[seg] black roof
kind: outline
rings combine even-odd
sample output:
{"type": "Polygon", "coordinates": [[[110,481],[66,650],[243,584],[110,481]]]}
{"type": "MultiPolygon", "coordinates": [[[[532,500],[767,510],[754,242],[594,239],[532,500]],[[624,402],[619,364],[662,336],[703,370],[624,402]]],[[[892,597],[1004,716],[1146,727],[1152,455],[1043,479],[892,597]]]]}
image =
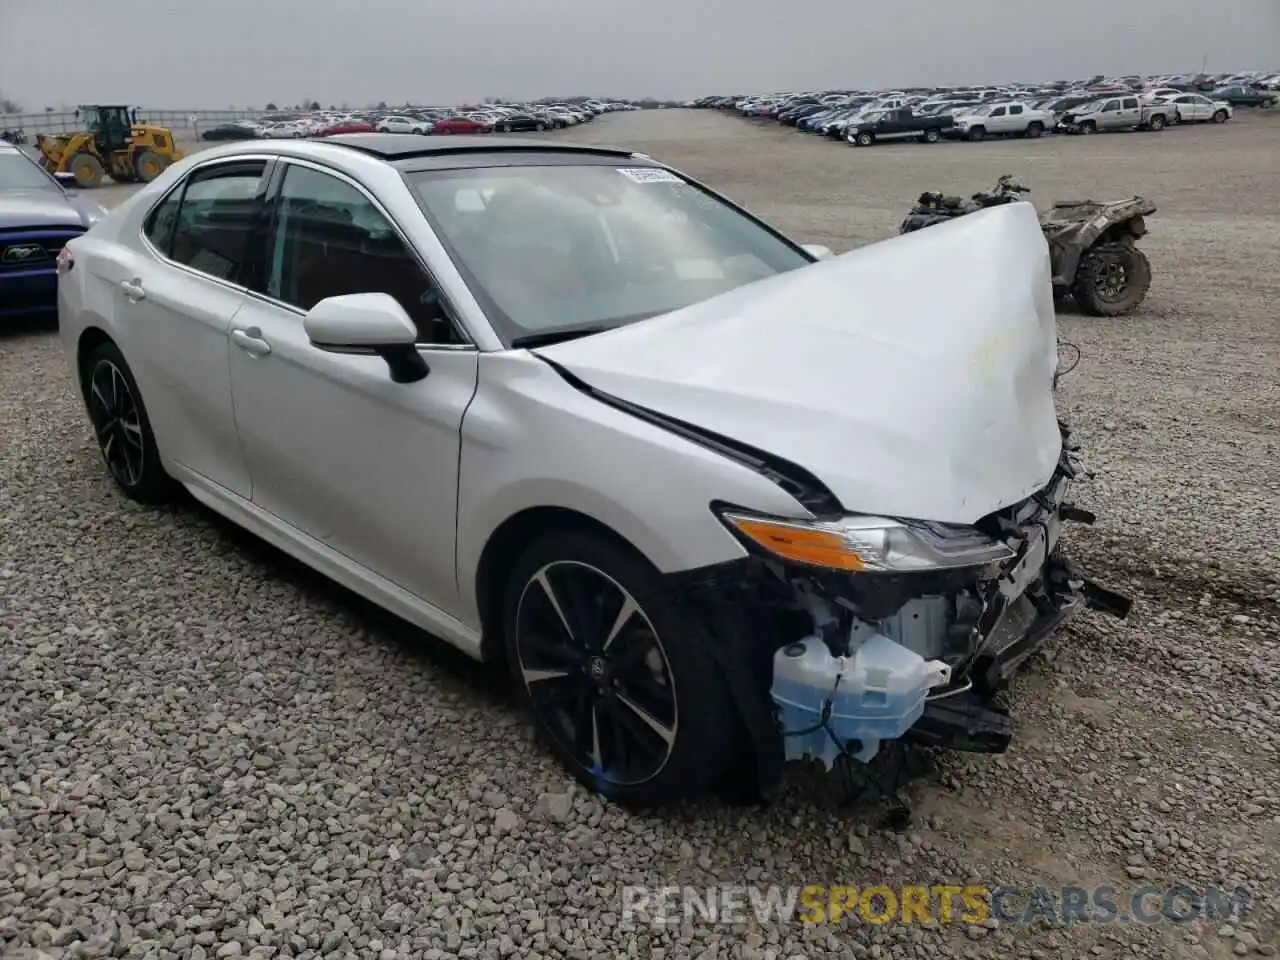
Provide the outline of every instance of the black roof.
{"type": "Polygon", "coordinates": [[[470,136],[379,133],[336,134],[323,138],[323,142],[333,143],[392,161],[420,157],[444,156],[453,154],[514,152],[531,151],[543,153],[569,153],[623,157],[633,156],[632,150],[525,138],[486,135],[470,136]]]}

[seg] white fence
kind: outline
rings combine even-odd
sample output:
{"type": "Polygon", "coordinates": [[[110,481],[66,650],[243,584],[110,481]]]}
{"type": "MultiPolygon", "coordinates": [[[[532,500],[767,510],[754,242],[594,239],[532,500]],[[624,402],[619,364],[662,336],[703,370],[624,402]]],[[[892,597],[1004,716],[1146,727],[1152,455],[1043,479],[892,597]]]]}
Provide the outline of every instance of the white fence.
{"type": "MultiPolygon", "coordinates": [[[[140,108],[136,111],[139,122],[151,122],[174,130],[192,132],[192,117],[196,117],[196,124],[201,130],[237,119],[254,119],[262,115],[265,111],[241,110],[168,110],[140,108]]],[[[82,125],[73,111],[55,111],[32,113],[0,114],[0,130],[11,129],[22,129],[32,141],[37,134],[56,134],[80,129],[82,125]]]]}

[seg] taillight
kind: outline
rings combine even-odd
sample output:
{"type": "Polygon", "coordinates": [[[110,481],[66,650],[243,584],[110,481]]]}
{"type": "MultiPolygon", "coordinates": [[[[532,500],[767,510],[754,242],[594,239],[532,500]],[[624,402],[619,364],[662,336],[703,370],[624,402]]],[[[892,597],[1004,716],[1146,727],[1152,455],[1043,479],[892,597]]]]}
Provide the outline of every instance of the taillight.
{"type": "Polygon", "coordinates": [[[59,252],[56,258],[56,272],[59,277],[65,276],[71,271],[74,265],[74,258],[69,248],[64,246],[59,252]]]}

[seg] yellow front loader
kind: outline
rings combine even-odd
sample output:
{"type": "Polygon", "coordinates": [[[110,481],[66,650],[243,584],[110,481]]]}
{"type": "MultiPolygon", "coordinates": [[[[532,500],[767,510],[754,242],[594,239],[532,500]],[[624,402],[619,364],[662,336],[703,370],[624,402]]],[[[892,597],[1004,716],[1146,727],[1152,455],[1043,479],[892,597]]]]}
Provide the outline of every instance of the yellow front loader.
{"type": "Polygon", "coordinates": [[[36,140],[41,153],[41,164],[51,172],[71,172],[80,188],[99,187],[105,175],[120,183],[149,182],[157,177],[165,168],[185,155],[175,144],[172,132],[164,127],[136,122],[136,112],[125,106],[81,106],[76,115],[83,124],[83,130],[55,136],[39,135],[36,140]]]}

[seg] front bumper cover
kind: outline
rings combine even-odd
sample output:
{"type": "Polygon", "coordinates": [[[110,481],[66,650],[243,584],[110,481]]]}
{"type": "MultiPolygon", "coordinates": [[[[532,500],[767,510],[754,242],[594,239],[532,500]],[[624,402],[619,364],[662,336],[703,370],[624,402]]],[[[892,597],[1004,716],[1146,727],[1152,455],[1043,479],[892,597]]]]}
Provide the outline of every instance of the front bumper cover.
{"type": "MultiPolygon", "coordinates": [[[[1086,608],[1124,618],[1131,607],[1129,599],[1088,579],[1057,548],[1057,529],[1061,522],[1093,523],[1094,515],[1061,500],[1067,484],[1081,470],[1070,457],[1064,426],[1064,452],[1051,483],[1016,509],[1017,521],[1003,520],[1012,529],[1036,528],[1044,535],[1024,535],[1018,555],[1006,565],[984,600],[984,610],[975,628],[979,638],[977,653],[956,672],[949,688],[932,691],[923,715],[902,739],[918,745],[986,753],[1003,753],[1012,738],[1013,726],[1003,702],[1003,692],[1012,676],[1071,619],[1086,608]]],[[[717,641],[711,651],[727,684],[754,755],[754,791],[763,798],[772,795],[781,784],[786,754],[770,694],[774,655],[779,643],[758,588],[772,576],[756,558],[751,557],[671,576],[671,583],[687,616],[698,619],[717,641]]]]}

